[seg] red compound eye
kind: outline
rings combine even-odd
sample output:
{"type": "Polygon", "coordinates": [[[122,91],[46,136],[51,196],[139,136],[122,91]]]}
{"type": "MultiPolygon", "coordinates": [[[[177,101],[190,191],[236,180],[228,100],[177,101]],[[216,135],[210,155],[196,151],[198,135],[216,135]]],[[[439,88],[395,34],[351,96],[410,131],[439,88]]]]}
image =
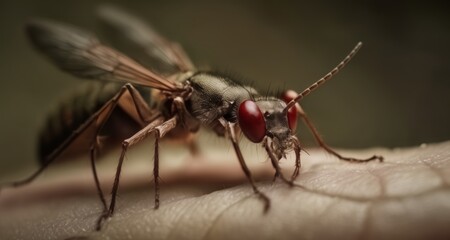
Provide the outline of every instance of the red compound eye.
{"type": "Polygon", "coordinates": [[[261,142],[265,135],[266,131],[265,121],[262,113],[256,103],[251,100],[246,100],[240,104],[238,112],[238,121],[242,131],[247,138],[251,141],[257,143],[261,142]]]}
{"type": "MultiPolygon", "coordinates": [[[[298,104],[296,104],[288,110],[287,116],[288,118],[289,127],[293,132],[296,128],[297,124],[297,110],[298,104]]],[[[288,90],[283,93],[282,92],[281,98],[285,103],[289,103],[291,101],[298,95],[295,91],[291,90],[288,90]]]]}

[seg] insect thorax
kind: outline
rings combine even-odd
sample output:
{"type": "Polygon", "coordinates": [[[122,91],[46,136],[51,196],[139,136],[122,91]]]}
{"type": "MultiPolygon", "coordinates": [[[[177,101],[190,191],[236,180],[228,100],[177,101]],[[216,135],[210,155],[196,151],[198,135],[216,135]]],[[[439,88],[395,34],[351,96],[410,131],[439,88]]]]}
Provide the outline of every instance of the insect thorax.
{"type": "Polygon", "coordinates": [[[186,106],[189,112],[202,123],[210,125],[216,120],[222,117],[231,122],[236,122],[237,118],[237,108],[241,102],[247,99],[251,99],[258,95],[257,93],[253,88],[242,85],[224,75],[212,72],[198,72],[187,80],[192,88],[193,90],[189,100],[186,102],[186,106]]]}

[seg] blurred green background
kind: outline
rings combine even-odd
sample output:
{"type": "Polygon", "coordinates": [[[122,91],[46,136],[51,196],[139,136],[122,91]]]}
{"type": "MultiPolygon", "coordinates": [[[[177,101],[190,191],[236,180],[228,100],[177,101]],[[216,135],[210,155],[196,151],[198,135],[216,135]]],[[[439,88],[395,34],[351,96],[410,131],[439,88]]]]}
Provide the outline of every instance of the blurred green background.
{"type": "MultiPolygon", "coordinates": [[[[345,148],[359,148],[376,146],[397,147],[449,140],[450,134],[450,80],[450,15],[447,6],[429,2],[393,1],[279,1],[210,1],[202,0],[180,1],[128,1],[111,1],[142,17],[169,38],[181,42],[198,67],[205,66],[234,73],[253,83],[261,92],[289,88],[300,91],[329,71],[339,62],[358,41],[364,41],[363,49],[348,66],[333,80],[306,98],[302,104],[324,137],[330,145],[345,148]]],[[[35,154],[36,136],[49,109],[58,102],[59,98],[78,85],[80,80],[59,71],[29,46],[23,32],[23,25],[29,18],[42,17],[67,22],[94,31],[100,26],[94,14],[100,1],[19,0],[0,3],[0,73],[2,80],[0,91],[0,144],[1,148],[0,175],[22,168],[33,169],[37,164],[35,154]]],[[[314,141],[304,128],[300,128],[300,138],[306,146],[314,145],[314,141]]]]}

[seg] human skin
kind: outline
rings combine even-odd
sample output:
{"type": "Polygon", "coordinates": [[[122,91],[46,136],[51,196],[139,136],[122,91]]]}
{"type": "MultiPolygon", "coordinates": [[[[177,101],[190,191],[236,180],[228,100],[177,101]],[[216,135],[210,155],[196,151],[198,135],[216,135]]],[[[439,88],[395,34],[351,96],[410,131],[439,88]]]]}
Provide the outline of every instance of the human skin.
{"type": "MultiPolygon", "coordinates": [[[[131,151],[126,161],[114,216],[104,224],[101,231],[95,231],[95,223],[102,210],[97,196],[87,160],[85,165],[70,163],[50,168],[47,174],[25,187],[14,189],[4,189],[0,194],[0,239],[237,239],[431,239],[450,239],[450,142],[393,150],[377,148],[364,150],[345,150],[340,152],[348,156],[363,157],[381,153],[386,161],[355,164],[341,161],[319,149],[308,150],[302,153],[302,168],[293,188],[279,181],[272,183],[273,171],[265,154],[247,143],[243,143],[246,160],[258,181],[258,187],[271,199],[271,207],[267,213],[263,213],[263,203],[252,191],[243,174],[231,148],[223,141],[208,149],[198,156],[190,157],[186,151],[166,145],[161,145],[161,204],[158,210],[153,209],[153,200],[151,154],[146,143],[131,151]]],[[[108,193],[112,183],[116,152],[107,155],[105,161],[99,163],[104,191],[108,193]]],[[[291,158],[280,162],[286,177],[293,171],[293,162],[291,158]]]]}

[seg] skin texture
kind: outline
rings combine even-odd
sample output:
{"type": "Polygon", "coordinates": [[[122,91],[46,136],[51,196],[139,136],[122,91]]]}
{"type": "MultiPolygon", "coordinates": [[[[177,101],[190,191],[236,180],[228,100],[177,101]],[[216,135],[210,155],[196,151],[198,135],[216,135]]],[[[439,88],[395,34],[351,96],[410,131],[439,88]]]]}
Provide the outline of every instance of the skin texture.
{"type": "MultiPolygon", "coordinates": [[[[161,207],[157,210],[153,209],[153,191],[151,185],[152,156],[149,147],[151,140],[131,150],[126,159],[115,215],[104,226],[101,232],[94,232],[95,222],[102,209],[96,193],[87,158],[82,161],[52,167],[33,184],[17,189],[4,189],[0,194],[0,239],[230,239],[305,239],[430,239],[450,238],[450,142],[439,143],[395,150],[375,149],[339,152],[350,156],[363,157],[375,153],[385,156],[385,163],[352,164],[340,161],[317,148],[302,153],[302,169],[294,187],[290,187],[280,181],[271,182],[273,171],[262,149],[244,141],[241,142],[245,156],[261,190],[269,196],[272,205],[268,213],[263,214],[263,202],[254,195],[239,166],[232,149],[226,141],[218,140],[213,136],[206,136],[200,141],[204,154],[191,158],[186,150],[166,143],[161,146],[161,207]]],[[[109,190],[112,183],[117,152],[111,152],[99,164],[103,188],[109,190]]],[[[293,170],[293,159],[281,160],[281,166],[288,177],[293,170]]]]}

